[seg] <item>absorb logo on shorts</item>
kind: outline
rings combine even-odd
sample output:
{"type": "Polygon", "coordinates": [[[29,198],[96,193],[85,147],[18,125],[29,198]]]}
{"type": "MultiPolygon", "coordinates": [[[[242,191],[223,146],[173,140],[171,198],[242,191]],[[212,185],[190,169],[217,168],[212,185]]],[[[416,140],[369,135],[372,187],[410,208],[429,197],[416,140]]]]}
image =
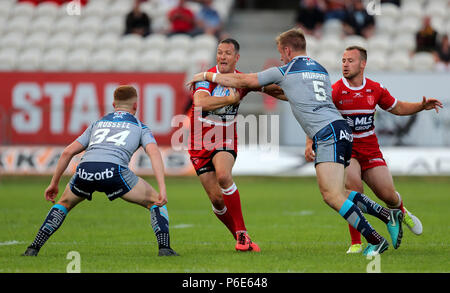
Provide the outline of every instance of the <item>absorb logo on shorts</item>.
{"type": "Polygon", "coordinates": [[[77,176],[78,174],[79,178],[87,181],[92,181],[96,180],[96,181],[100,180],[109,179],[113,177],[114,173],[114,168],[108,169],[106,169],[103,171],[92,173],[93,172],[88,172],[81,168],[80,167],[77,171],[77,176]]]}

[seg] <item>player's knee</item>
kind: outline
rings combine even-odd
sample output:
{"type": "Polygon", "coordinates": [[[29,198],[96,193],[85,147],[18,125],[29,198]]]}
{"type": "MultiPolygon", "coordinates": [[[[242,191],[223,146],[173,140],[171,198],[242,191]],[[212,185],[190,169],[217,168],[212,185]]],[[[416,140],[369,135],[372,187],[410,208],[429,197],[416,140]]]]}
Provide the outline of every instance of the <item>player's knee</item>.
{"type": "Polygon", "coordinates": [[[228,172],[216,172],[216,177],[220,187],[224,189],[229,187],[233,184],[233,180],[231,174],[228,172]]]}
{"type": "Polygon", "coordinates": [[[322,198],[325,203],[330,206],[334,208],[335,207],[338,200],[338,197],[339,195],[333,192],[329,191],[323,191],[322,194],[322,198]]]}

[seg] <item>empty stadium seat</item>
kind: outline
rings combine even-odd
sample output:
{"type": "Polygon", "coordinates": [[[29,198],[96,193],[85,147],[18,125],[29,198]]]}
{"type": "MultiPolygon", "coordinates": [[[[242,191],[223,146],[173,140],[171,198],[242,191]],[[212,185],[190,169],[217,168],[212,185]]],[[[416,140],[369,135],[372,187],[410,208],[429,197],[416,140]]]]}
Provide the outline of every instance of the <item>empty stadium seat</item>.
{"type": "Polygon", "coordinates": [[[380,51],[385,52],[389,51],[392,45],[392,41],[388,34],[383,34],[381,35],[376,35],[369,39],[367,43],[369,54],[380,51]]]}
{"type": "Polygon", "coordinates": [[[54,18],[58,16],[59,7],[56,3],[50,2],[43,2],[36,6],[34,13],[35,17],[43,17],[54,18]]]}
{"type": "Polygon", "coordinates": [[[167,41],[168,49],[180,49],[188,51],[191,49],[192,43],[192,39],[190,36],[182,34],[177,34],[177,35],[170,36],[167,41]]]}
{"type": "Polygon", "coordinates": [[[327,71],[338,71],[341,67],[341,59],[339,55],[334,51],[324,49],[324,50],[318,53],[314,59],[319,62],[322,66],[324,66],[327,71]]]}
{"type": "Polygon", "coordinates": [[[215,50],[207,49],[201,49],[194,51],[190,57],[189,64],[189,69],[195,72],[205,71],[211,67],[213,63],[215,54],[215,50]]]}
{"type": "Polygon", "coordinates": [[[64,69],[66,58],[66,50],[65,50],[61,48],[55,48],[57,49],[52,49],[45,52],[44,53],[40,62],[40,68],[44,71],[60,71],[64,69]]]}
{"type": "Polygon", "coordinates": [[[17,32],[11,32],[4,36],[5,37],[0,38],[0,47],[6,49],[10,48],[8,49],[20,50],[24,42],[25,36],[23,33],[17,32]]]}
{"type": "MultiPolygon", "coordinates": [[[[103,26],[102,19],[96,16],[90,16],[82,19],[80,23],[78,25],[78,32],[81,33],[88,32],[93,33],[97,33],[99,32],[101,27],[103,26]]],[[[123,19],[122,22],[124,21],[123,19]]]]}
{"type": "Polygon", "coordinates": [[[446,19],[441,17],[432,17],[431,20],[431,25],[438,33],[439,34],[446,34],[446,29],[447,31],[446,24],[446,19]]]}
{"type": "Polygon", "coordinates": [[[412,34],[401,34],[399,35],[393,39],[392,46],[392,50],[394,51],[398,50],[399,51],[412,51],[414,50],[416,45],[415,36],[412,34]]]}
{"type": "Polygon", "coordinates": [[[32,48],[33,49],[28,49],[20,53],[17,60],[17,69],[20,71],[35,71],[39,69],[40,61],[42,57],[42,52],[41,50],[32,48]]]}
{"type": "Polygon", "coordinates": [[[161,15],[159,15],[152,19],[152,28],[153,32],[155,32],[159,33],[167,31],[170,27],[169,21],[168,20],[165,13],[161,15]]]}
{"type": "Polygon", "coordinates": [[[396,19],[397,18],[400,16],[400,9],[397,5],[390,3],[382,3],[381,6],[381,15],[396,19]]]}
{"type": "Polygon", "coordinates": [[[423,52],[419,52],[414,55],[412,59],[412,69],[416,71],[429,71],[434,69],[435,63],[433,55],[431,53],[423,52]]]}
{"type": "Polygon", "coordinates": [[[119,35],[124,33],[125,31],[125,22],[123,17],[121,16],[112,16],[107,18],[102,22],[102,25],[99,32],[100,33],[115,33],[119,35]]]}
{"type": "Polygon", "coordinates": [[[133,49],[127,49],[125,50],[119,51],[114,58],[115,63],[114,61],[113,68],[114,70],[124,72],[124,71],[128,72],[135,71],[137,67],[138,62],[138,58],[137,51],[133,49]]]}
{"type": "Polygon", "coordinates": [[[308,55],[313,54],[319,49],[319,40],[316,38],[312,36],[307,35],[305,36],[306,42],[306,48],[308,55]]]}
{"type": "Polygon", "coordinates": [[[78,49],[90,50],[93,49],[96,41],[96,34],[89,31],[84,32],[78,35],[73,39],[71,44],[71,48],[78,49]]]}
{"type": "Polygon", "coordinates": [[[55,49],[59,48],[67,50],[72,43],[72,35],[64,32],[60,32],[54,35],[53,35],[48,39],[46,48],[49,49],[55,49]]]}
{"type": "Polygon", "coordinates": [[[104,49],[102,50],[96,51],[91,57],[89,61],[88,68],[88,69],[92,71],[99,72],[109,71],[112,69],[114,58],[114,53],[112,50],[108,49],[104,49]]]}
{"type": "Polygon", "coordinates": [[[151,50],[155,49],[163,51],[166,50],[167,46],[167,38],[165,35],[161,34],[152,34],[143,39],[142,50],[151,50]]]}
{"type": "Polygon", "coordinates": [[[143,54],[139,56],[139,61],[137,66],[137,70],[145,72],[159,71],[161,68],[162,55],[161,51],[157,50],[150,50],[143,53],[143,54]]]}
{"type": "Polygon", "coordinates": [[[8,20],[6,23],[5,31],[8,32],[14,32],[23,33],[23,34],[27,33],[31,25],[31,18],[27,16],[16,16],[13,18],[8,20]]]}
{"type": "Polygon", "coordinates": [[[413,34],[417,32],[420,28],[422,24],[422,23],[421,19],[409,16],[410,17],[405,17],[401,19],[399,23],[395,26],[395,33],[400,35],[405,33],[409,34],[413,34]]]}
{"type": "Polygon", "coordinates": [[[48,33],[52,31],[54,26],[54,19],[51,17],[44,16],[40,16],[40,17],[34,20],[30,26],[28,31],[29,33],[40,32],[48,33]]]}
{"type": "Polygon", "coordinates": [[[325,22],[322,29],[324,35],[335,35],[339,36],[343,34],[343,26],[342,22],[337,19],[330,19],[325,22]]]}
{"type": "Polygon", "coordinates": [[[116,50],[118,46],[120,39],[118,35],[113,33],[102,34],[98,39],[96,39],[95,45],[95,49],[99,50],[104,49],[116,50]]]}
{"type": "Polygon", "coordinates": [[[122,18],[123,19],[127,13],[131,11],[133,6],[133,2],[127,1],[115,1],[111,3],[113,5],[109,5],[107,10],[106,13],[109,17],[114,16],[112,17],[118,16],[122,18]]]}
{"type": "Polygon", "coordinates": [[[88,65],[90,53],[90,51],[83,49],[77,49],[67,54],[65,69],[68,71],[84,71],[88,69],[88,65]]]}
{"type": "Polygon", "coordinates": [[[127,34],[120,39],[119,45],[119,49],[122,50],[127,49],[131,49],[139,51],[141,50],[143,42],[143,38],[141,36],[134,34],[127,34]]]}
{"type": "Polygon", "coordinates": [[[386,69],[387,63],[386,53],[385,55],[383,51],[372,51],[372,52],[368,54],[368,58],[366,68],[367,71],[382,71],[386,69]]]}
{"type": "Polygon", "coordinates": [[[425,14],[434,17],[438,17],[445,18],[447,13],[447,11],[448,1],[438,1],[434,0],[432,1],[428,1],[425,7],[425,14]]]}
{"type": "Polygon", "coordinates": [[[28,2],[19,2],[14,5],[11,12],[10,13],[11,16],[16,17],[24,16],[25,17],[32,18],[34,14],[35,9],[34,5],[28,2]]]}
{"type": "Polygon", "coordinates": [[[63,32],[71,34],[75,33],[78,29],[79,22],[78,18],[71,16],[66,15],[61,17],[56,21],[56,22],[54,26],[53,31],[55,33],[63,32]]]}
{"type": "Polygon", "coordinates": [[[17,56],[18,55],[17,50],[13,49],[2,49],[4,50],[0,50],[0,71],[9,71],[14,70],[16,66],[17,56]]]}
{"type": "Polygon", "coordinates": [[[168,52],[164,57],[163,55],[164,61],[164,65],[162,68],[162,70],[170,72],[181,72],[186,70],[187,68],[187,55],[185,51],[184,50],[176,49],[177,50],[172,50],[168,52]]]}
{"type": "Polygon", "coordinates": [[[1,1],[0,4],[0,17],[5,18],[7,18],[12,10],[12,9],[15,4],[14,2],[10,1],[1,1]]]}
{"type": "Polygon", "coordinates": [[[352,36],[347,36],[344,40],[345,48],[351,46],[359,46],[367,49],[367,42],[365,38],[361,36],[355,35],[350,35],[352,36]]]}
{"type": "Polygon", "coordinates": [[[403,1],[403,2],[400,9],[401,15],[399,16],[404,17],[409,17],[422,18],[424,14],[423,8],[423,4],[419,1],[403,1]]]}
{"type": "Polygon", "coordinates": [[[86,17],[97,17],[101,20],[107,12],[110,2],[108,1],[94,0],[96,1],[89,1],[83,10],[83,15],[86,17]]]}
{"type": "Polygon", "coordinates": [[[376,17],[375,26],[376,34],[379,35],[390,35],[394,34],[397,30],[396,27],[397,23],[396,19],[390,17],[386,17],[381,15],[376,17]]]}
{"type": "Polygon", "coordinates": [[[387,62],[387,69],[391,70],[392,71],[405,71],[409,69],[410,69],[411,63],[410,58],[408,52],[402,51],[398,51],[391,54],[393,55],[388,55],[387,62]]]}
{"type": "Polygon", "coordinates": [[[218,44],[218,43],[217,39],[213,36],[209,34],[201,34],[192,38],[192,48],[193,50],[204,49],[213,49],[215,50],[218,44]]]}
{"type": "Polygon", "coordinates": [[[34,33],[29,35],[24,39],[23,48],[28,49],[36,48],[37,49],[43,50],[46,46],[46,44],[48,40],[48,33],[40,31],[34,33]]]}
{"type": "Polygon", "coordinates": [[[321,50],[326,48],[328,50],[334,52],[342,52],[345,48],[345,44],[344,44],[339,36],[331,35],[327,35],[329,36],[323,36],[319,44],[319,46],[321,50]]]}

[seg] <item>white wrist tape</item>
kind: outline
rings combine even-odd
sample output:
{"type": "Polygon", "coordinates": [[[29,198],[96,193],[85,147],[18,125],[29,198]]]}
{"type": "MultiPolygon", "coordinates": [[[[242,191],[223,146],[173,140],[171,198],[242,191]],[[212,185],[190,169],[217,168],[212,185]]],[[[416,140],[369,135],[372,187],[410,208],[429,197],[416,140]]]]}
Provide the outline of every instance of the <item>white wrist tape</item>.
{"type": "Polygon", "coordinates": [[[217,73],[214,73],[212,77],[212,82],[214,83],[216,79],[217,73]]]}

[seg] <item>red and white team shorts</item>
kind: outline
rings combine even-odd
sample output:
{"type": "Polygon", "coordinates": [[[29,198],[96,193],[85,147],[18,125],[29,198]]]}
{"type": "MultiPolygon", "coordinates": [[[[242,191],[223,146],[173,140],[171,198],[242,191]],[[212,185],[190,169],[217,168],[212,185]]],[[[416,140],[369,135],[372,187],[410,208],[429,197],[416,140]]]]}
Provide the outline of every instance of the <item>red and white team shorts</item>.
{"type": "Polygon", "coordinates": [[[361,167],[361,172],[378,166],[387,166],[379,147],[378,143],[372,144],[355,142],[354,140],[352,151],[352,158],[356,159],[359,163],[361,167]]]}

